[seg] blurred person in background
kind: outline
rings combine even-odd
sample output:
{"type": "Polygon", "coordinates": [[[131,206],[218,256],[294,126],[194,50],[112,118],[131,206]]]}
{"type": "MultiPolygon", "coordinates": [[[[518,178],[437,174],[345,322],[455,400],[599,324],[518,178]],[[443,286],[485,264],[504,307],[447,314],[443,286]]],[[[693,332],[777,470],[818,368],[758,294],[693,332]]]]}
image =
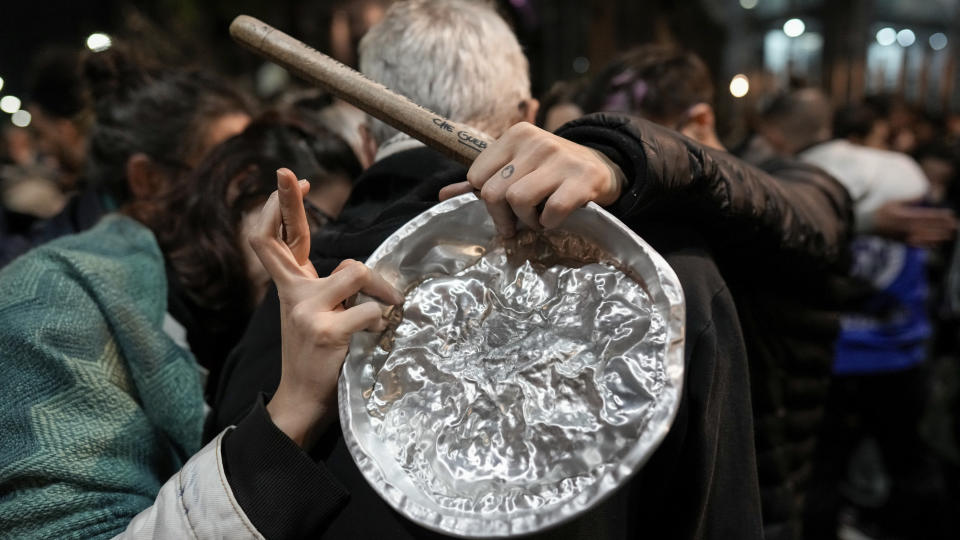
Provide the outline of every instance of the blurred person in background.
{"type": "MultiPolygon", "coordinates": [[[[12,159],[0,168],[0,197],[9,227],[5,232],[13,236],[26,236],[36,220],[52,217],[62,210],[68,196],[76,187],[85,160],[87,133],[91,119],[80,71],[80,53],[69,49],[53,48],[42,51],[32,64],[28,79],[28,110],[32,114],[30,129],[4,128],[5,141],[10,149],[9,155],[12,159]]],[[[30,243],[24,238],[11,238],[11,242],[26,246],[30,243]]],[[[11,249],[7,246],[4,251],[16,254],[23,249],[11,249]]],[[[5,255],[0,255],[0,261],[8,259],[5,255]]]]}
{"type": "MultiPolygon", "coordinates": [[[[832,302],[834,277],[841,272],[840,262],[852,224],[849,215],[852,204],[842,186],[824,172],[799,162],[770,156],[757,163],[760,169],[772,176],[779,192],[793,201],[792,209],[821,226],[837,232],[826,253],[823,246],[809,249],[808,256],[816,256],[817,264],[798,267],[787,264],[772,267],[755,258],[765,250],[775,254],[777,249],[758,243],[747,248],[750,255],[720,249],[715,256],[732,292],[743,329],[750,370],[757,458],[765,537],[769,540],[801,538],[802,516],[810,470],[830,381],[830,369],[839,328],[839,307],[832,302]]],[[[628,113],[646,118],[677,131],[709,148],[724,151],[716,133],[713,83],[706,65],[694,54],[671,46],[647,45],[625,53],[598,75],[588,96],[588,110],[628,113]]],[[[729,155],[731,162],[739,163],[740,183],[762,173],[729,155]]],[[[717,240],[717,245],[737,243],[736,237],[717,240]]]]}
{"type": "MultiPolygon", "coordinates": [[[[54,206],[49,209],[56,213],[62,205],[62,195],[51,182],[43,178],[40,182],[31,182],[27,184],[30,189],[13,190],[12,197],[4,197],[4,202],[0,207],[0,261],[8,260],[29,249],[30,244],[25,235],[38,217],[30,211],[37,212],[37,206],[29,204],[20,206],[17,194],[26,191],[27,199],[31,204],[40,201],[54,206]],[[39,190],[43,195],[35,196],[39,190]]],[[[20,183],[26,172],[32,169],[37,159],[36,144],[32,133],[24,128],[8,126],[0,130],[0,190],[20,183]]]]}
{"type": "Polygon", "coordinates": [[[540,100],[540,105],[534,124],[548,131],[553,132],[563,125],[584,115],[581,104],[588,81],[585,77],[571,81],[557,81],[540,100]]]}
{"type": "Polygon", "coordinates": [[[369,167],[372,161],[372,156],[364,150],[364,144],[362,135],[367,116],[361,110],[318,89],[305,89],[297,91],[288,92],[281,97],[280,102],[282,108],[287,109],[296,114],[303,120],[335,132],[348,143],[356,155],[363,169],[369,167]]]}
{"type": "MultiPolygon", "coordinates": [[[[713,248],[761,261],[820,266],[840,252],[845,228],[846,191],[830,179],[823,186],[786,190],[772,178],[724,153],[711,149],[654,124],[611,115],[589,116],[567,124],[554,135],[527,124],[538,108],[530,95],[526,60],[507,25],[479,2],[422,1],[396,2],[360,44],[362,72],[436,112],[500,138],[479,156],[469,171],[409,137],[373,121],[368,135],[376,154],[374,163],[361,177],[339,220],[313,237],[311,258],[321,275],[344,257],[365,258],[399,227],[441,198],[478,189],[500,234],[511,236],[520,228],[557,227],[570,212],[591,200],[605,205],[653,245],[678,273],[687,304],[686,383],[679,414],[665,441],[634,480],[593,511],[540,536],[545,537],[633,538],[641,534],[666,538],[762,538],[747,364],[736,309],[704,237],[714,240],[713,248]],[[447,52],[454,48],[461,52],[453,60],[447,52]]],[[[303,503],[326,518],[320,530],[297,529],[301,535],[408,538],[437,537],[399,517],[366,483],[337,431],[326,433],[313,451],[318,467],[344,485],[332,496],[303,503]]],[[[261,391],[272,392],[281,376],[277,371],[280,299],[269,293],[230,359],[217,396],[217,424],[224,427],[243,417],[261,391]]]]}
{"type": "MultiPolygon", "coordinates": [[[[142,107],[161,98],[183,108],[180,114],[152,123],[127,123],[124,132],[94,127],[89,170],[108,176],[88,176],[119,208],[88,231],[56,239],[23,255],[0,272],[0,345],[8,373],[0,384],[5,444],[0,449],[0,530],[15,537],[154,538],[263,538],[278,518],[273,505],[283,505],[297,489],[267,483],[281,462],[290,466],[304,491],[323,490],[325,478],[304,473],[299,446],[322,417],[301,417],[321,394],[315,386],[302,390],[302,380],[334,379],[345,350],[340,346],[322,347],[326,337],[345,344],[353,330],[380,325],[380,309],[331,310],[361,289],[395,303],[397,294],[372,274],[343,282],[354,267],[347,265],[339,278],[319,281],[315,273],[291,292],[288,277],[298,268],[266,267],[260,261],[280,241],[280,203],[301,210],[284,214],[285,239],[292,242],[296,231],[323,226],[307,217],[303,196],[312,186],[280,166],[290,164],[313,179],[319,193],[359,172],[359,166],[348,145],[334,134],[275,116],[264,117],[213,149],[190,174],[168,175],[150,169],[159,152],[146,156],[144,140],[189,132],[190,122],[206,95],[210,75],[176,70],[138,71],[110,57],[112,64],[92,70],[98,112],[114,129],[121,120],[138,118],[130,100],[142,107]],[[283,331],[285,353],[301,351],[294,366],[284,357],[284,384],[267,411],[217,435],[202,450],[206,379],[219,373],[223,355],[246,325],[248,315],[261,298],[272,276],[290,301],[314,300],[310,318],[324,317],[323,335],[317,335],[310,324],[299,324],[283,331]],[[264,501],[270,520],[252,522],[233,499],[264,501]],[[268,437],[250,440],[241,434],[255,423],[269,424],[268,437]],[[313,297],[335,295],[332,305],[321,309],[313,297]],[[256,256],[244,238],[259,230],[256,256]],[[279,184],[283,197],[268,198],[279,184]]],[[[316,203],[334,216],[341,202],[316,203]]]]}
{"type": "MultiPolygon", "coordinates": [[[[39,245],[57,237],[89,229],[104,215],[118,207],[118,199],[160,191],[177,177],[190,171],[213,146],[244,128],[249,121],[252,107],[247,97],[222,80],[204,72],[183,73],[153,81],[157,69],[145,67],[146,63],[115,47],[108,51],[89,55],[83,67],[87,90],[92,95],[94,120],[89,133],[83,175],[77,186],[79,190],[56,216],[35,224],[27,236],[28,245],[39,245]]],[[[8,262],[0,259],[0,268],[8,262]]]]}
{"type": "Polygon", "coordinates": [[[31,128],[36,134],[41,151],[51,158],[55,175],[53,179],[62,191],[69,194],[77,189],[85,165],[88,137],[92,117],[82,73],[82,56],[79,51],[58,48],[45,50],[39,55],[33,66],[28,89],[28,109],[31,114],[31,128]]]}
{"type": "Polygon", "coordinates": [[[889,150],[890,128],[889,122],[878,114],[876,109],[865,104],[852,104],[839,108],[835,113],[833,123],[834,136],[838,139],[848,141],[853,144],[881,150],[889,150]]]}
{"type": "Polygon", "coordinates": [[[168,311],[184,328],[186,341],[193,355],[209,372],[209,380],[216,381],[226,356],[241,336],[254,306],[260,302],[269,284],[268,278],[239,231],[257,221],[258,211],[274,186],[273,177],[276,170],[286,163],[309,175],[311,188],[304,198],[310,225],[317,232],[338,215],[361,168],[351,148],[342,138],[320,126],[308,124],[287,114],[268,113],[246,128],[242,136],[233,137],[218,146],[190,173],[143,201],[137,200],[125,204],[124,213],[150,229],[164,255],[167,267],[168,311]]]}
{"type": "MultiPolygon", "coordinates": [[[[801,89],[783,95],[772,103],[764,118],[764,135],[782,152],[826,169],[846,186],[855,201],[857,237],[853,240],[851,275],[872,285],[872,291],[854,300],[844,314],[833,367],[834,377],[805,520],[805,534],[812,539],[836,538],[842,504],[840,490],[850,456],[865,436],[875,438],[892,481],[892,490],[876,519],[888,530],[908,538],[951,538],[945,506],[943,479],[919,435],[918,428],[928,394],[924,366],[931,326],[927,308],[926,252],[919,246],[936,245],[952,237],[956,225],[951,211],[913,206],[929,194],[929,182],[915,161],[901,153],[871,148],[834,136],[834,111],[827,97],[817,89],[801,89]]],[[[844,110],[837,125],[856,140],[876,128],[863,126],[854,134],[846,119],[855,116],[844,110]]]]}
{"type": "Polygon", "coordinates": [[[909,154],[914,150],[919,143],[915,129],[917,118],[916,112],[905,100],[902,96],[890,94],[879,94],[866,97],[860,105],[872,110],[876,117],[884,122],[889,129],[888,135],[884,149],[909,154]]]}
{"type": "Polygon", "coordinates": [[[351,67],[357,67],[357,51],[359,42],[366,32],[382,18],[387,7],[393,0],[339,0],[334,4],[330,25],[330,36],[331,56],[351,67]]]}

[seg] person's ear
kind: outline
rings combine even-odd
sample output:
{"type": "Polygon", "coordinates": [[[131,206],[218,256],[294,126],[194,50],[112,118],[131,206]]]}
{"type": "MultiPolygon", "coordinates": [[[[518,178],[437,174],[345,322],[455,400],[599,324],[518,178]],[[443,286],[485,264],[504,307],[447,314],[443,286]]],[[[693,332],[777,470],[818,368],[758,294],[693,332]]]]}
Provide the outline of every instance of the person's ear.
{"type": "Polygon", "coordinates": [[[695,124],[698,129],[711,132],[715,131],[715,126],[716,122],[714,110],[708,103],[699,103],[692,106],[688,112],[689,121],[695,124]]]}
{"type": "Polygon", "coordinates": [[[714,148],[723,149],[722,145],[717,137],[715,127],[716,121],[714,111],[711,105],[704,103],[697,103],[688,109],[686,115],[687,121],[677,128],[681,133],[697,141],[706,146],[714,148]]]}
{"type": "Polygon", "coordinates": [[[152,198],[161,191],[164,183],[168,180],[149,157],[142,153],[136,153],[129,157],[126,164],[126,174],[128,187],[133,200],[147,200],[152,198]]]}
{"type": "Polygon", "coordinates": [[[367,168],[373,164],[378,149],[378,145],[368,125],[364,122],[359,125],[358,128],[361,140],[359,160],[363,169],[367,168]]]}
{"type": "Polygon", "coordinates": [[[522,101],[519,105],[521,115],[521,119],[518,121],[527,122],[533,124],[535,123],[536,117],[539,110],[540,104],[538,100],[534,98],[529,98],[522,101]]]}

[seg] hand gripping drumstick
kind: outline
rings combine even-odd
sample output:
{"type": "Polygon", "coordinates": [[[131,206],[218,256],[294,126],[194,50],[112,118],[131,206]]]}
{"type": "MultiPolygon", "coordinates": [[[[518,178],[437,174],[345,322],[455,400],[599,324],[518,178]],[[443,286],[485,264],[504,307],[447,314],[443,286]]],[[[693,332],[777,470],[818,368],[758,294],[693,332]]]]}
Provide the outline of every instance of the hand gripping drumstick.
{"type": "Polygon", "coordinates": [[[289,70],[309,82],[317,85],[391,126],[414,137],[429,146],[468,166],[491,141],[487,136],[465,125],[446,119],[418,105],[302,42],[253,17],[240,14],[231,24],[230,33],[234,40],[259,55],[289,70]]]}

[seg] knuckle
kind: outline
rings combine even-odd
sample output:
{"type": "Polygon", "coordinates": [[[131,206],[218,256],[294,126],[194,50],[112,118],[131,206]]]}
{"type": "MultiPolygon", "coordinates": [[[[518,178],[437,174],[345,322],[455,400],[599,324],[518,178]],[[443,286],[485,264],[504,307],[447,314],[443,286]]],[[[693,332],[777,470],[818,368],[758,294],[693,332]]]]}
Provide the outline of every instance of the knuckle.
{"type": "Polygon", "coordinates": [[[344,272],[347,272],[348,281],[354,285],[358,285],[366,281],[370,275],[370,269],[364,264],[358,261],[349,258],[345,263],[344,272]]]}
{"type": "Polygon", "coordinates": [[[332,326],[326,319],[317,317],[319,318],[315,318],[311,326],[311,331],[314,341],[319,344],[323,344],[331,342],[334,338],[333,333],[332,326]]]}
{"type": "Polygon", "coordinates": [[[564,216],[575,209],[572,203],[566,200],[555,200],[551,199],[545,206],[545,211],[548,211],[552,213],[556,216],[564,216]]]}
{"type": "Polygon", "coordinates": [[[290,312],[290,318],[294,325],[299,328],[305,328],[312,331],[312,324],[314,323],[315,319],[314,313],[309,309],[302,302],[293,306],[290,312]]]}
{"type": "Polygon", "coordinates": [[[505,197],[508,203],[512,206],[525,206],[530,204],[530,197],[525,191],[512,185],[505,193],[505,197]]]}
{"type": "Polygon", "coordinates": [[[503,201],[505,195],[503,190],[496,188],[494,184],[485,184],[481,190],[480,194],[480,198],[487,203],[499,203],[503,201]]]}
{"type": "Polygon", "coordinates": [[[487,178],[481,178],[478,172],[472,168],[467,172],[467,176],[466,178],[468,183],[475,188],[481,188],[486,179],[487,178]]]}
{"type": "Polygon", "coordinates": [[[590,160],[584,164],[586,170],[585,172],[594,178],[601,178],[605,179],[610,173],[606,166],[599,162],[594,160],[590,160]]]}
{"type": "Polygon", "coordinates": [[[305,302],[299,302],[295,303],[291,309],[290,314],[294,319],[299,321],[308,320],[312,319],[312,311],[305,302]]]}

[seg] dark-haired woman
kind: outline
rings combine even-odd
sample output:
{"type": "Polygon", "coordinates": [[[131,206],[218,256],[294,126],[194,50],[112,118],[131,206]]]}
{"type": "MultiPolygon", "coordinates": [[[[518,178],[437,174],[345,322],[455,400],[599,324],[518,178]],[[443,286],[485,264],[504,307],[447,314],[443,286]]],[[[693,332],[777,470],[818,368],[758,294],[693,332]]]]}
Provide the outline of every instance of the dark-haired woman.
{"type": "MultiPolygon", "coordinates": [[[[290,277],[310,267],[299,258],[310,236],[301,198],[311,187],[277,166],[290,163],[314,180],[318,191],[325,192],[355,171],[328,168],[324,162],[350,148],[330,134],[309,133],[294,124],[274,119],[255,123],[214,150],[193,174],[146,192],[129,182],[116,198],[123,201],[120,214],[109,215],[89,231],[57,239],[18,258],[0,273],[0,347],[5,375],[0,380],[0,433],[0,531],[13,537],[54,537],[253,538],[270,535],[270,528],[252,524],[235,500],[257,500],[270,473],[269,461],[282,452],[293,456],[284,463],[305,459],[295,442],[308,439],[335,391],[331,385],[315,386],[311,380],[333,381],[351,332],[380,325],[380,312],[369,307],[344,310],[339,302],[363,289],[392,302],[400,301],[384,282],[357,264],[346,264],[336,278],[318,279],[315,274],[290,277]],[[323,297],[309,309],[310,320],[325,321],[324,339],[302,337],[308,326],[301,321],[283,337],[290,351],[310,349],[300,357],[311,359],[285,367],[286,385],[271,400],[269,416],[264,408],[240,424],[270,422],[276,436],[230,449],[227,430],[202,449],[205,371],[218,369],[218,361],[262,292],[267,278],[277,279],[323,297]],[[282,246],[291,255],[264,271],[243,246],[244,230],[252,230],[260,223],[259,251],[282,246]],[[237,463],[236,453],[263,465],[228,469],[225,463],[237,463]],[[279,203],[299,208],[298,220],[280,212],[279,203]],[[279,181],[281,198],[271,198],[260,217],[260,207],[279,181]]],[[[322,489],[330,480],[304,465],[303,480],[308,489],[322,489]]],[[[127,158],[127,171],[138,166],[136,155],[127,158]]]]}
{"type": "Polygon", "coordinates": [[[310,179],[312,187],[306,198],[311,223],[316,229],[337,216],[349,195],[352,182],[361,172],[361,167],[353,151],[344,140],[318,126],[309,126],[271,114],[254,122],[241,135],[229,139],[215,149],[197,169],[158,197],[131,203],[124,211],[152,231],[166,260],[168,287],[168,311],[184,326],[189,346],[197,360],[210,371],[210,380],[216,381],[220,365],[243,331],[252,308],[260,303],[270,278],[243,237],[257,221],[263,203],[276,186],[276,171],[282,167],[292,168],[310,179]]]}
{"type": "MultiPolygon", "coordinates": [[[[82,71],[95,119],[90,131],[84,172],[78,183],[79,193],[70,200],[62,212],[53,218],[37,223],[21,244],[25,246],[38,245],[64,235],[89,229],[104,215],[127,201],[158,190],[197,165],[210,149],[227,138],[243,130],[250,120],[252,105],[247,97],[219,77],[203,71],[154,68],[120,49],[93,54],[84,60],[82,71]]],[[[24,249],[0,253],[1,268],[24,249]]]]}

